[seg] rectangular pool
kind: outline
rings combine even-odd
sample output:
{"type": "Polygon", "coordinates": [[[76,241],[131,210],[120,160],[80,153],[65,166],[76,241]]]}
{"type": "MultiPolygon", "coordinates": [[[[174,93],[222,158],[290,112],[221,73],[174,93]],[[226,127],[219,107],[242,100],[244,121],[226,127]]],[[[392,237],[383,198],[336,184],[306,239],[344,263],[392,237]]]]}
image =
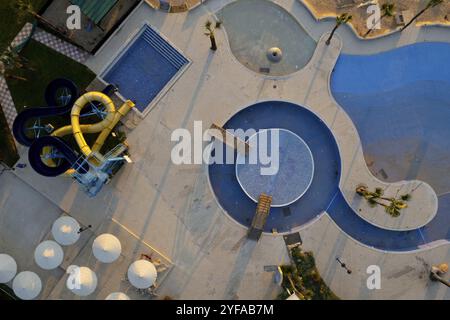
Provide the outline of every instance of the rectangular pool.
{"type": "Polygon", "coordinates": [[[150,26],[146,24],[122,51],[119,55],[102,74],[103,81],[116,85],[119,89],[119,93],[126,99],[134,101],[138,110],[143,114],[153,101],[155,101],[162,96],[189,64],[190,62],[180,51],[175,48],[155,30],[150,26]]]}

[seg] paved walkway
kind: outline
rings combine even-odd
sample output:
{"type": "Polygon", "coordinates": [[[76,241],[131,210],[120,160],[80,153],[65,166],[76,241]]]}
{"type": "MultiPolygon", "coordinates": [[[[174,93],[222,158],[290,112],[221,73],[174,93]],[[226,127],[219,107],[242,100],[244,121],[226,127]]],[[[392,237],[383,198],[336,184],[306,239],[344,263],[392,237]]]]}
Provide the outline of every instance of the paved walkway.
{"type": "MultiPolygon", "coordinates": [[[[188,13],[169,15],[152,9],[143,3],[96,56],[92,57],[85,63],[98,73],[112,60],[111,52],[118,52],[122,45],[146,21],[158,29],[194,62],[154,108],[128,136],[134,163],[125,167],[96,199],[88,199],[75,183],[64,178],[50,179],[39,176],[29,167],[15,173],[59,207],[85,224],[93,224],[95,233],[100,230],[105,220],[112,219],[138,237],[141,242],[148,243],[171,258],[175,267],[161,288],[161,295],[167,294],[175,298],[206,299],[270,299],[275,297],[279,289],[273,284],[273,274],[265,271],[263,267],[286,263],[288,258],[282,237],[264,234],[259,243],[245,241],[246,230],[222,212],[209,186],[206,166],[174,166],[170,159],[171,150],[170,135],[175,128],[186,128],[192,131],[194,121],[202,120],[205,128],[214,123],[223,123],[239,110],[258,101],[282,99],[305,106],[317,113],[332,129],[338,141],[344,161],[341,188],[348,198],[354,195],[355,184],[372,178],[365,163],[356,130],[348,117],[333,100],[329,91],[329,77],[342,46],[338,36],[328,48],[320,41],[313,60],[299,73],[280,79],[268,78],[250,71],[239,63],[232,55],[223,30],[216,31],[219,49],[216,53],[210,53],[208,40],[203,33],[204,24],[211,14],[226,4],[229,0],[212,0],[188,13]]],[[[313,250],[320,273],[339,297],[346,299],[401,299],[450,299],[450,290],[441,285],[429,282],[427,275],[430,265],[450,261],[450,246],[447,242],[437,243],[417,251],[404,253],[393,253],[373,249],[351,239],[325,213],[299,230],[306,250],[313,250]],[[381,266],[382,290],[369,290],[366,285],[367,267],[373,264],[381,266]],[[354,271],[350,276],[336,262],[337,256],[354,271]]],[[[113,277],[111,289],[121,290],[120,282],[110,270],[95,266],[101,279],[113,277]]],[[[295,0],[277,0],[298,18],[303,9],[295,0]]],[[[60,283],[51,297],[68,297],[60,283]]],[[[104,292],[99,291],[88,297],[102,299],[104,292]]],[[[423,197],[430,195],[426,187],[422,186],[423,197]]],[[[378,50],[389,49],[389,43],[385,43],[378,50]]],[[[401,182],[407,186],[415,186],[414,182],[401,182]]],[[[382,183],[374,179],[373,186],[382,183]]],[[[27,161],[24,153],[21,161],[27,161]]]]}
{"type": "Polygon", "coordinates": [[[10,92],[5,78],[1,76],[0,77],[0,105],[2,108],[6,118],[8,124],[10,129],[12,129],[13,123],[17,115],[17,111],[10,92]]]}
{"type": "Polygon", "coordinates": [[[64,55],[80,63],[85,63],[90,55],[89,53],[51,34],[41,29],[37,29],[33,35],[33,39],[43,44],[64,55]]]}
{"type": "MultiPolygon", "coordinates": [[[[9,127],[12,128],[13,122],[17,115],[17,111],[6,81],[4,77],[0,76],[0,105],[3,109],[3,111],[7,120],[9,127]]],[[[24,44],[24,43],[30,36],[33,30],[33,25],[30,23],[26,23],[19,33],[16,36],[13,40],[10,45],[11,48],[15,48],[19,47],[24,44]]]]}
{"type": "MultiPolygon", "coordinates": [[[[80,63],[85,63],[90,54],[72,45],[41,29],[38,29],[33,33],[32,38],[37,41],[70,58],[80,63]]],[[[9,126],[11,128],[17,115],[17,111],[12,97],[6,81],[4,77],[0,76],[0,104],[3,109],[6,118],[9,126]]],[[[23,44],[30,36],[33,31],[33,26],[31,23],[27,23],[17,35],[11,43],[11,47],[14,48],[23,44]]]]}

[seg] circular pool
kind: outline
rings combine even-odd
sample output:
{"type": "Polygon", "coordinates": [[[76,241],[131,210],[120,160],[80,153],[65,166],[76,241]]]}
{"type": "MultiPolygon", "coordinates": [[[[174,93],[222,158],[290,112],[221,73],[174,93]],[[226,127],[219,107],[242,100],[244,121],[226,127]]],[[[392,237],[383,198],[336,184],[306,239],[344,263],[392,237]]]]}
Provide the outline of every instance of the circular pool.
{"type": "Polygon", "coordinates": [[[236,177],[242,189],[253,201],[257,203],[260,195],[263,193],[272,197],[272,207],[284,207],[293,203],[302,197],[311,185],[314,173],[314,160],[310,149],[303,139],[289,130],[276,128],[278,129],[264,129],[251,136],[247,141],[250,146],[250,150],[247,154],[238,152],[236,164],[236,177]]]}
{"type": "Polygon", "coordinates": [[[267,233],[275,229],[279,232],[287,232],[311,221],[327,209],[338,192],[338,187],[340,176],[340,159],[337,145],[331,132],[321,119],[307,109],[292,103],[281,101],[264,101],[243,109],[228,120],[223,127],[228,130],[239,130],[255,132],[244,139],[249,143],[252,135],[259,132],[264,132],[268,129],[281,129],[280,141],[284,141],[280,147],[286,149],[279,154],[285,154],[285,158],[280,157],[280,169],[276,175],[270,176],[276,181],[266,184],[272,178],[260,176],[258,165],[253,169],[240,165],[239,154],[227,146],[224,158],[229,151],[234,157],[234,163],[224,161],[210,164],[208,170],[210,183],[215,196],[222,209],[233,219],[245,227],[249,227],[255,214],[256,206],[255,202],[259,196],[259,192],[265,191],[273,196],[274,204],[279,206],[272,207],[264,229],[267,233]],[[263,183],[261,189],[257,189],[259,178],[263,183]],[[277,187],[273,189],[263,189],[272,186],[277,187]]]}

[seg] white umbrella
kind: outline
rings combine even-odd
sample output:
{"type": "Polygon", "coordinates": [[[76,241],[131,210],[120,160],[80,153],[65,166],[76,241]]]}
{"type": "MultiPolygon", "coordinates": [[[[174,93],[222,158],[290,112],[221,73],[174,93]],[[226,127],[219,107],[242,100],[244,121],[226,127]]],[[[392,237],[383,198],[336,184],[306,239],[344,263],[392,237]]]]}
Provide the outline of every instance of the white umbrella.
{"type": "Polygon", "coordinates": [[[16,296],[23,300],[31,300],[37,297],[40,293],[42,288],[42,284],[40,278],[35,272],[25,271],[20,273],[14,278],[13,283],[13,290],[16,296]]]}
{"type": "Polygon", "coordinates": [[[155,283],[157,276],[157,271],[154,265],[150,262],[146,260],[139,260],[130,265],[128,272],[128,278],[131,284],[135,287],[139,289],[146,289],[151,287],[155,283]]]}
{"type": "Polygon", "coordinates": [[[130,300],[130,298],[125,294],[120,292],[116,292],[108,295],[105,300],[130,300]]]}
{"type": "Polygon", "coordinates": [[[95,273],[90,269],[86,267],[76,267],[68,278],[66,284],[67,288],[75,294],[79,296],[87,296],[93,293],[97,286],[97,277],[95,273]]]}
{"type": "Polygon", "coordinates": [[[35,261],[39,267],[45,270],[51,270],[56,268],[61,265],[64,255],[63,250],[59,244],[54,241],[48,240],[50,241],[45,241],[38,245],[38,246],[35,250],[34,255],[35,261]]]}
{"type": "Polygon", "coordinates": [[[0,254],[0,283],[6,283],[12,280],[16,274],[17,272],[17,265],[14,259],[10,256],[6,254],[0,254]]]}
{"type": "Polygon", "coordinates": [[[92,247],[94,256],[101,262],[106,263],[111,263],[116,260],[117,260],[121,253],[122,247],[121,249],[121,244],[117,237],[113,235],[109,234],[102,234],[95,239],[92,247]]]}
{"type": "Polygon", "coordinates": [[[64,216],[57,219],[54,223],[52,229],[52,233],[55,240],[60,244],[64,246],[72,245],[77,242],[80,236],[79,232],[80,226],[76,220],[68,216],[64,216]]]}

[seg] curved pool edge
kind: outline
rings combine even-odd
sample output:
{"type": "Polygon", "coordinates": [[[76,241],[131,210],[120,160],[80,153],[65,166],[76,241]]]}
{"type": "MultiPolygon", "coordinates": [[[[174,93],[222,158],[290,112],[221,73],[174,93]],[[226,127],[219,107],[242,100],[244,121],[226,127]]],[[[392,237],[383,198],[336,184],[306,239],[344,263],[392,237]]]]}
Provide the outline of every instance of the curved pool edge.
{"type": "MultiPolygon", "coordinates": [[[[350,23],[345,25],[352,33],[356,39],[362,42],[367,42],[385,39],[399,34],[402,32],[400,27],[394,30],[389,31],[389,32],[377,35],[369,38],[363,37],[359,34],[353,24],[350,23]]],[[[335,20],[336,17],[333,15],[327,16],[323,16],[319,17],[316,13],[314,9],[304,0],[295,0],[306,9],[311,16],[315,19],[317,23],[335,20]]],[[[427,24],[425,21],[421,24],[415,24],[414,26],[410,26],[419,29],[426,28],[430,29],[431,28],[447,28],[450,33],[450,24],[432,23],[427,24]]]]}
{"type": "MultiPolygon", "coordinates": [[[[357,150],[361,148],[361,141],[353,123],[344,110],[335,100],[331,93],[330,86],[331,73],[342,50],[343,45],[339,35],[336,35],[329,48],[325,48],[323,42],[327,34],[323,34],[312,58],[308,65],[295,73],[283,78],[274,79],[279,83],[286,85],[290,85],[304,78],[303,83],[306,81],[311,91],[319,91],[328,92],[328,97],[324,97],[323,101],[318,101],[317,97],[310,97],[306,92],[292,92],[285,90],[282,100],[300,105],[319,116],[330,129],[335,137],[341,135],[342,131],[334,125],[334,121],[337,116],[346,118],[345,123],[351,122],[351,128],[347,131],[353,131],[358,141],[358,147],[348,147],[337,139],[339,151],[342,155],[343,150],[350,150],[351,155],[348,160],[344,160],[344,169],[341,176],[340,189],[346,197],[351,200],[347,203],[352,203],[351,199],[355,195],[354,189],[356,185],[362,179],[357,179],[355,186],[348,178],[350,168],[355,157],[359,159],[354,163],[358,163],[358,174],[362,174],[363,177],[369,177],[370,181],[374,180],[374,185],[377,186],[382,182],[371,174],[364,159],[363,154],[357,154],[357,150]],[[314,73],[318,74],[325,73],[326,82],[320,74],[320,80],[314,79],[314,73]],[[333,107],[331,113],[325,114],[324,107],[328,108],[333,107]],[[325,62],[324,64],[324,59],[333,60],[333,63],[325,62]],[[329,51],[333,51],[332,55],[329,51]]],[[[242,65],[234,56],[229,47],[225,49],[230,53],[232,58],[240,68],[255,76],[263,81],[271,77],[265,76],[252,71],[242,65]]],[[[244,105],[248,106],[256,102],[272,100],[280,100],[280,97],[269,95],[264,95],[256,100],[250,100],[244,105]]],[[[232,217],[219,205],[224,213],[232,220],[243,228],[247,228],[238,222],[232,217]]],[[[399,181],[396,185],[405,185],[409,181],[399,181]]],[[[437,201],[431,210],[433,216],[437,206],[437,201]]],[[[353,211],[358,215],[358,207],[352,206],[353,211]]],[[[436,199],[435,191],[430,194],[436,199]]],[[[266,235],[273,235],[269,231],[266,235]]],[[[297,228],[285,233],[290,233],[297,228]]],[[[242,109],[234,109],[237,112],[242,109]]],[[[428,221],[433,218],[425,219],[428,221]]],[[[226,32],[223,33],[226,38],[226,32]]],[[[210,180],[208,176],[209,184],[210,180]]]]}
{"type": "MultiPolygon", "coordinates": [[[[318,216],[317,220],[321,219],[323,216],[327,216],[327,217],[336,228],[340,230],[344,234],[352,241],[356,244],[370,250],[382,253],[391,254],[407,255],[408,254],[424,252],[433,249],[444,246],[448,246],[450,251],[450,240],[446,239],[437,240],[432,242],[421,245],[416,248],[407,248],[403,250],[390,250],[382,249],[372,246],[366,244],[356,239],[339,226],[339,225],[326,210],[318,216]]],[[[301,228],[295,231],[301,231],[309,226],[305,226],[305,228],[301,228]]]]}
{"type": "MultiPolygon", "coordinates": [[[[298,26],[310,39],[314,41],[316,45],[312,55],[309,59],[305,64],[297,70],[286,74],[274,75],[267,74],[256,71],[244,65],[235,54],[232,48],[230,38],[226,28],[224,24],[221,25],[220,30],[222,31],[226,44],[225,46],[233,59],[241,67],[249,72],[254,75],[265,78],[265,79],[280,80],[289,78],[301,72],[301,71],[309,66],[315,54],[317,47],[318,42],[310,33],[295,15],[291,13],[284,2],[281,3],[277,1],[265,0],[271,5],[278,8],[295,21],[298,26]]],[[[217,21],[222,21],[219,18],[220,12],[226,7],[235,3],[240,0],[224,0],[220,7],[216,8],[211,12],[211,16],[217,21]]]]}
{"type": "MultiPolygon", "coordinates": [[[[257,99],[256,102],[252,100],[235,109],[235,113],[239,112],[247,107],[257,103],[276,100],[291,103],[303,107],[320,119],[328,128],[336,141],[339,152],[342,157],[342,150],[349,146],[345,145],[343,146],[339,141],[339,137],[341,132],[335,127],[336,115],[343,116],[346,124],[351,123],[350,132],[356,134],[353,139],[357,138],[358,145],[357,150],[361,150],[361,144],[356,129],[347,114],[336,102],[330,94],[329,98],[331,103],[335,107],[335,111],[331,112],[331,117],[323,114],[324,109],[323,104],[318,106],[316,101],[309,101],[306,104],[307,99],[300,99],[297,97],[291,97],[283,99],[269,97],[257,99]]],[[[330,91],[330,80],[332,67],[325,68],[319,63],[313,59],[311,62],[311,67],[318,70],[320,72],[326,72],[326,76],[321,79],[319,89],[330,91]]],[[[377,183],[381,182],[370,173],[362,153],[352,155],[360,160],[356,161],[359,165],[360,170],[358,172],[354,171],[352,172],[361,174],[361,173],[377,183]]],[[[291,229],[285,232],[277,232],[278,235],[284,235],[288,234],[311,227],[319,220],[323,212],[318,212],[316,216],[307,223],[291,229]]],[[[346,232],[344,234],[359,243],[369,248],[381,251],[398,252],[409,252],[415,250],[415,246],[408,246],[403,248],[392,250],[386,250],[367,245],[362,241],[357,240],[346,232]]],[[[241,223],[235,220],[222,206],[215,196],[215,199],[222,211],[231,220],[245,230],[249,229],[241,223]]],[[[346,171],[341,169],[342,173],[339,185],[339,190],[346,190],[345,185],[349,183],[348,180],[344,174],[346,171]]],[[[315,59],[320,58],[321,60],[325,57],[323,51],[318,48],[315,55],[315,59]]],[[[337,50],[341,48],[341,42],[337,36],[333,42],[335,47],[337,46],[337,50]]],[[[211,184],[210,176],[208,171],[208,181],[212,194],[215,194],[211,184]]],[[[360,217],[354,207],[349,206],[353,214],[356,213],[356,216],[360,217]]],[[[393,183],[393,185],[402,185],[409,182],[407,181],[393,183]]],[[[424,251],[435,246],[434,241],[433,244],[423,248],[424,251]]],[[[347,161],[345,159],[341,161],[340,166],[345,166],[347,161]]],[[[223,122],[227,122],[233,115],[228,115],[223,122]]],[[[264,232],[263,234],[270,236],[275,236],[270,232],[264,232]]],[[[351,185],[351,195],[355,194],[353,185],[351,185]]],[[[337,53],[336,55],[335,53],[333,67],[340,50],[337,53]]],[[[448,239],[443,238],[442,240],[445,244],[448,239]]],[[[377,228],[380,226],[374,226],[372,222],[369,224],[377,228]]],[[[285,80],[291,82],[295,80],[290,79],[285,80]]],[[[435,193],[431,192],[435,200],[435,193]]],[[[299,74],[299,77],[303,76],[305,74],[299,74]]],[[[354,159],[350,156],[349,161],[354,159]]],[[[325,103],[325,105],[329,105],[330,103],[325,103]]],[[[328,110],[331,106],[327,106],[328,110]]],[[[346,198],[347,205],[349,203],[346,198]]],[[[347,132],[348,126],[345,129],[347,132]]],[[[392,185],[387,183],[386,185],[392,185]]],[[[342,192],[344,196],[346,194],[342,192]]]]}
{"type": "MultiPolygon", "coordinates": [[[[436,192],[424,181],[415,180],[409,181],[405,180],[389,183],[380,180],[371,173],[364,158],[362,142],[355,125],[350,117],[345,110],[335,99],[331,88],[333,72],[342,50],[342,40],[338,37],[336,37],[340,43],[339,52],[335,55],[333,65],[328,69],[327,82],[327,90],[329,98],[346,120],[348,127],[344,128],[346,132],[351,126],[357,147],[352,152],[347,161],[341,160],[343,166],[339,187],[346,201],[356,214],[369,223],[377,227],[388,230],[397,231],[408,231],[418,229],[430,222],[436,216],[438,209],[438,201],[436,192]],[[386,189],[390,187],[399,188],[414,189],[416,183],[426,187],[420,187],[419,199],[423,199],[432,198],[428,204],[430,208],[424,208],[428,213],[425,218],[414,223],[409,223],[407,226],[401,225],[394,226],[391,222],[398,218],[393,218],[389,216],[384,212],[373,212],[380,211],[381,207],[376,210],[363,201],[360,201],[360,205],[356,204],[354,200],[356,194],[355,189],[358,184],[362,183],[369,184],[368,181],[355,176],[355,168],[353,167],[355,163],[359,163],[359,169],[364,171],[364,175],[371,180],[369,187],[373,189],[379,187],[386,189]],[[380,221],[383,219],[374,220],[369,216],[382,217],[390,217],[391,219],[388,223],[380,221]],[[351,168],[346,168],[347,162],[352,163],[351,168]],[[363,215],[360,210],[365,210],[363,215]]],[[[345,139],[341,142],[340,136],[336,134],[336,130],[324,120],[324,121],[333,133],[337,142],[341,158],[343,153],[343,148],[347,146],[345,139]]],[[[416,217],[424,217],[420,209],[411,210],[412,206],[402,210],[403,215],[412,211],[416,217]]],[[[326,34],[324,34],[319,41],[318,45],[323,44],[326,34]]],[[[416,201],[416,197],[412,197],[412,201],[416,201]]]]}

